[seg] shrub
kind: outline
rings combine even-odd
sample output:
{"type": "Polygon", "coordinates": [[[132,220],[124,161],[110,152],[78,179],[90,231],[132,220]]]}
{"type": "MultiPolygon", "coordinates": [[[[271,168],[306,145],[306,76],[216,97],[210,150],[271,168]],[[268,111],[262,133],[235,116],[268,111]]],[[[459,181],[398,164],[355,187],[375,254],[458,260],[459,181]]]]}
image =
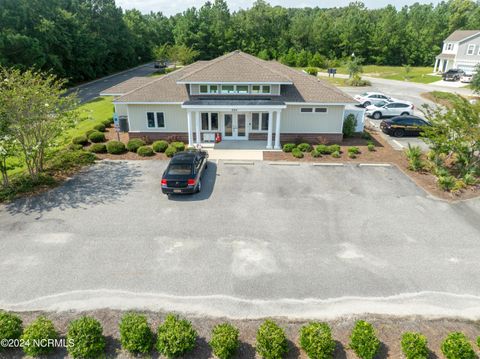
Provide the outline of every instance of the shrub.
{"type": "Polygon", "coordinates": [[[369,150],[371,152],[375,151],[375,147],[374,143],[370,142],[367,144],[368,151],[369,150]]]}
{"type": "Polygon", "coordinates": [[[328,146],[328,151],[330,151],[330,153],[336,152],[340,152],[341,148],[340,145],[336,144],[335,144],[328,146]]]}
{"type": "Polygon", "coordinates": [[[167,141],[161,140],[157,141],[155,141],[152,146],[154,151],[163,153],[167,149],[169,145],[167,141]]]}
{"type": "Polygon", "coordinates": [[[445,191],[450,191],[454,189],[456,182],[456,178],[450,175],[445,175],[447,176],[440,176],[437,178],[437,182],[440,188],[445,191]]]}
{"type": "Polygon", "coordinates": [[[102,123],[106,128],[110,127],[114,122],[113,118],[108,118],[110,119],[103,120],[102,123]]]}
{"type": "Polygon", "coordinates": [[[316,151],[322,154],[331,154],[334,152],[340,152],[340,146],[337,144],[332,145],[328,146],[323,144],[321,144],[316,147],[316,151]]]}
{"type": "Polygon", "coordinates": [[[170,314],[167,315],[163,324],[159,326],[157,334],[157,350],[164,355],[170,358],[179,356],[192,350],[195,346],[197,334],[190,322],[185,319],[182,319],[174,315],[170,314]]]}
{"type": "Polygon", "coordinates": [[[46,164],[46,168],[50,171],[68,171],[72,169],[91,164],[95,162],[96,158],[94,154],[87,151],[81,150],[76,151],[66,150],[61,150],[53,155],[53,156],[46,164]]]}
{"type": "MultiPolygon", "coordinates": [[[[11,314],[0,310],[0,340],[19,339],[22,333],[22,320],[17,315],[11,314]]],[[[0,344],[0,352],[6,348],[1,345],[0,344]]]]}
{"type": "Polygon", "coordinates": [[[107,142],[106,146],[108,154],[121,154],[125,152],[126,151],[126,147],[125,146],[122,142],[113,140],[108,142],[107,142]]]}
{"type": "Polygon", "coordinates": [[[315,150],[311,152],[312,157],[317,158],[322,157],[322,154],[319,152],[315,150]]]}
{"type": "Polygon", "coordinates": [[[478,181],[474,173],[468,173],[463,176],[463,181],[467,186],[471,186],[477,184],[478,182],[478,181]]]}
{"type": "Polygon", "coordinates": [[[154,154],[154,153],[153,149],[149,146],[142,146],[138,148],[137,153],[140,156],[144,157],[153,156],[154,154]]]}
{"type": "Polygon", "coordinates": [[[356,154],[360,154],[360,151],[358,147],[354,146],[348,148],[348,152],[349,154],[352,153],[356,155],[356,154]]]}
{"type": "Polygon", "coordinates": [[[94,130],[101,132],[105,132],[105,126],[102,122],[101,124],[98,124],[93,127],[94,130]]]}
{"type": "Polygon", "coordinates": [[[351,78],[347,80],[346,79],[346,84],[353,87],[360,87],[371,86],[371,82],[367,80],[362,79],[360,75],[356,74],[358,75],[355,75],[351,78]]]}
{"type": "Polygon", "coordinates": [[[88,150],[93,153],[105,153],[107,152],[106,145],[103,143],[95,143],[88,147],[88,150]]]}
{"type": "Polygon", "coordinates": [[[421,148],[418,146],[411,146],[409,142],[408,147],[405,151],[409,164],[409,169],[413,171],[419,171],[423,169],[424,165],[422,159],[421,161],[422,153],[421,148]]]}
{"type": "Polygon", "coordinates": [[[302,152],[311,152],[312,150],[312,146],[310,144],[306,143],[302,143],[297,146],[297,148],[302,152]]]}
{"type": "Polygon", "coordinates": [[[348,157],[352,159],[353,159],[357,158],[357,155],[355,153],[349,152],[348,153],[348,157]]]}
{"type": "Polygon", "coordinates": [[[307,354],[309,358],[316,359],[326,359],[333,358],[333,354],[336,346],[331,334],[331,330],[327,323],[323,323],[314,322],[302,327],[300,331],[300,345],[307,354]]]}
{"type": "Polygon", "coordinates": [[[293,157],[298,158],[303,158],[304,156],[303,152],[302,152],[297,148],[296,148],[292,150],[292,153],[293,157]]]}
{"type": "Polygon", "coordinates": [[[351,137],[354,135],[357,123],[357,121],[354,115],[353,114],[349,114],[344,120],[343,127],[343,135],[346,137],[351,137]]]}
{"type": "Polygon", "coordinates": [[[239,342],[238,338],[239,334],[239,330],[232,325],[227,323],[223,323],[215,326],[212,331],[212,335],[211,339],[209,343],[212,348],[214,355],[220,359],[229,359],[234,355],[237,350],[239,346],[239,342]]]}
{"type": "Polygon", "coordinates": [[[318,72],[318,69],[315,67],[308,67],[304,69],[305,72],[310,75],[317,76],[318,72]]]}
{"type": "Polygon", "coordinates": [[[473,359],[477,357],[473,349],[471,344],[468,339],[463,333],[457,332],[453,332],[448,335],[441,345],[441,350],[444,355],[447,359],[473,359]]]}
{"type": "Polygon", "coordinates": [[[165,151],[165,155],[168,157],[173,157],[177,151],[178,150],[174,147],[170,145],[169,145],[165,151]]]}
{"type": "Polygon", "coordinates": [[[96,143],[105,142],[106,139],[104,133],[96,131],[95,131],[91,133],[88,138],[91,142],[96,143]]]}
{"type": "Polygon", "coordinates": [[[94,129],[90,129],[92,130],[89,130],[85,132],[85,136],[88,138],[91,134],[95,132],[100,132],[94,129]]]}
{"type": "Polygon", "coordinates": [[[373,359],[375,356],[380,346],[380,342],[377,337],[374,330],[373,326],[369,323],[359,319],[356,323],[350,337],[350,348],[356,353],[359,358],[364,359],[373,359]]]}
{"type": "Polygon", "coordinates": [[[67,150],[72,151],[78,151],[83,149],[83,145],[79,144],[72,144],[74,143],[67,145],[67,150]]]}
{"type": "Polygon", "coordinates": [[[86,136],[84,135],[80,135],[82,136],[77,136],[73,138],[72,139],[72,143],[75,144],[82,145],[86,145],[88,142],[88,140],[86,136]]]}
{"type": "Polygon", "coordinates": [[[366,140],[371,140],[372,138],[371,134],[369,132],[365,131],[364,130],[361,137],[366,140]]]}
{"type": "Polygon", "coordinates": [[[129,140],[126,147],[128,151],[133,152],[137,152],[138,148],[142,147],[140,146],[145,146],[145,142],[141,139],[135,138],[129,140]]]}
{"type": "Polygon", "coordinates": [[[170,144],[172,147],[176,148],[177,152],[180,152],[185,150],[185,145],[184,143],[179,141],[175,141],[170,144]]]}
{"type": "Polygon", "coordinates": [[[402,335],[401,344],[402,350],[406,358],[407,359],[428,359],[429,355],[429,351],[427,345],[427,340],[425,336],[419,333],[410,332],[406,332],[402,335]]]}
{"type": "Polygon", "coordinates": [[[256,339],[256,351],[262,358],[269,359],[278,359],[283,357],[287,353],[288,349],[288,345],[286,337],[283,329],[279,327],[276,323],[270,320],[266,320],[259,328],[257,332],[256,339]]]}
{"type": "Polygon", "coordinates": [[[480,335],[477,339],[477,344],[480,349],[480,335]]]}
{"type": "Polygon", "coordinates": [[[283,145],[283,151],[289,153],[287,152],[292,152],[296,147],[297,146],[293,143],[288,143],[283,145]]]}
{"type": "Polygon", "coordinates": [[[332,153],[332,157],[336,158],[340,158],[341,156],[341,155],[339,151],[336,151],[332,153]]]}
{"type": "Polygon", "coordinates": [[[120,334],[120,339],[122,348],[132,353],[140,353],[147,354],[152,350],[153,344],[153,334],[148,324],[146,316],[133,313],[127,313],[122,318],[119,326],[120,334]]]}
{"type": "Polygon", "coordinates": [[[53,342],[52,344],[47,342],[44,346],[40,341],[46,341],[50,339],[57,339],[58,335],[54,327],[53,323],[44,316],[40,316],[26,328],[21,338],[22,344],[22,348],[25,353],[30,356],[36,356],[48,354],[54,350],[53,342]]]}
{"type": "Polygon", "coordinates": [[[103,330],[101,324],[94,318],[85,316],[71,322],[68,328],[67,337],[67,352],[74,358],[95,358],[101,355],[104,351],[106,343],[103,334],[103,330]]]}

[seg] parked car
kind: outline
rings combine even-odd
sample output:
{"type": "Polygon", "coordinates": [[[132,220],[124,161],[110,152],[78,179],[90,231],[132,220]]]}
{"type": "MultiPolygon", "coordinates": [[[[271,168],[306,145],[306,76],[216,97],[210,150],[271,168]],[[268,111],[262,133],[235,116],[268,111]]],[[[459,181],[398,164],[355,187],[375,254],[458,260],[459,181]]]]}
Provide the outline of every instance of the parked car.
{"type": "Polygon", "coordinates": [[[166,62],[162,61],[155,61],[154,64],[154,68],[161,69],[163,69],[167,67],[167,66],[166,62]]]}
{"type": "Polygon", "coordinates": [[[381,121],[380,127],[383,132],[389,135],[397,137],[402,137],[406,135],[417,136],[424,130],[425,126],[430,126],[430,123],[425,120],[421,118],[416,116],[407,115],[405,116],[399,116],[389,119],[381,121]]]}
{"type": "Polygon", "coordinates": [[[474,75],[475,74],[469,73],[470,74],[465,73],[460,79],[461,82],[464,83],[471,83],[473,79],[474,75]]]}
{"type": "Polygon", "coordinates": [[[390,117],[402,115],[414,115],[414,105],[408,102],[403,102],[397,101],[395,102],[388,102],[382,106],[378,106],[372,105],[367,107],[365,112],[368,117],[372,117],[375,119],[380,119],[384,117],[390,117]]]}
{"type": "Polygon", "coordinates": [[[201,192],[202,186],[202,177],[208,166],[208,152],[197,150],[199,151],[186,151],[175,154],[164,172],[161,181],[162,192],[167,195],[174,194],[188,194],[201,192]]]}
{"type": "Polygon", "coordinates": [[[373,104],[374,101],[378,101],[381,100],[391,102],[392,98],[384,94],[375,92],[366,92],[358,96],[357,94],[354,98],[354,99],[359,102],[360,106],[367,107],[373,104]]]}
{"type": "Polygon", "coordinates": [[[451,69],[449,70],[443,74],[443,80],[446,81],[459,81],[462,76],[466,74],[465,73],[463,70],[459,69],[451,69]]]}

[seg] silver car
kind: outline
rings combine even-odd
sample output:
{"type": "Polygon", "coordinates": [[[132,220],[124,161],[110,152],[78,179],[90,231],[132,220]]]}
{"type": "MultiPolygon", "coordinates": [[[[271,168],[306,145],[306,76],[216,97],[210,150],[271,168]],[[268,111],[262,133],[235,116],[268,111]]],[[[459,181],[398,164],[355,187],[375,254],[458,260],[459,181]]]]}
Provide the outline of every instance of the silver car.
{"type": "Polygon", "coordinates": [[[375,119],[380,119],[384,117],[388,117],[408,115],[414,115],[414,105],[408,102],[401,102],[397,101],[395,102],[387,103],[383,104],[379,104],[378,106],[373,105],[366,107],[366,115],[375,119]]]}

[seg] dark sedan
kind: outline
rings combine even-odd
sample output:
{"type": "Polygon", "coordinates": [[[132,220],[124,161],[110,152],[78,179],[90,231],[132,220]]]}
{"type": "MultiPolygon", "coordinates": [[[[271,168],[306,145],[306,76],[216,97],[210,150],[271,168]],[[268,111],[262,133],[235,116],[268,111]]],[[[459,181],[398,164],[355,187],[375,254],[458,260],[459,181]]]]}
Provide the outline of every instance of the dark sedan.
{"type": "Polygon", "coordinates": [[[465,75],[465,73],[463,70],[459,69],[451,69],[449,70],[443,74],[443,80],[446,81],[459,81],[461,77],[465,75]]]}
{"type": "Polygon", "coordinates": [[[410,115],[408,116],[399,116],[388,119],[381,122],[380,127],[383,132],[389,135],[397,137],[402,137],[406,135],[414,136],[418,136],[423,130],[426,126],[431,126],[428,122],[419,117],[410,115]]]}
{"type": "Polygon", "coordinates": [[[208,153],[204,151],[188,151],[175,154],[163,174],[161,182],[162,192],[165,194],[188,194],[201,192],[202,184],[201,180],[205,170],[207,169],[208,153]]]}

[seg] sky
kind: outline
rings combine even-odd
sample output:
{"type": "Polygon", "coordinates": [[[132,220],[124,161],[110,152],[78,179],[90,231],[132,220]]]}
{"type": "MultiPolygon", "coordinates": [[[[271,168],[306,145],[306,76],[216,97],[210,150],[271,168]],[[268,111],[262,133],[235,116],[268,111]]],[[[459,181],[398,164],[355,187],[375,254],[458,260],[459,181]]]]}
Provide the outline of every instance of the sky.
{"type": "MultiPolygon", "coordinates": [[[[135,8],[146,14],[151,11],[160,12],[167,16],[182,12],[186,9],[194,6],[198,8],[204,4],[207,0],[116,0],[116,3],[124,9],[130,9],[135,8]]],[[[346,6],[354,0],[266,0],[272,5],[280,5],[286,7],[313,7],[317,6],[323,8],[332,7],[346,6]]],[[[410,5],[416,2],[423,3],[437,3],[441,0],[364,0],[365,5],[370,8],[375,8],[382,7],[389,4],[393,4],[399,7],[406,5],[410,5]]],[[[253,4],[254,0],[226,0],[231,11],[248,8],[253,4]]]]}

